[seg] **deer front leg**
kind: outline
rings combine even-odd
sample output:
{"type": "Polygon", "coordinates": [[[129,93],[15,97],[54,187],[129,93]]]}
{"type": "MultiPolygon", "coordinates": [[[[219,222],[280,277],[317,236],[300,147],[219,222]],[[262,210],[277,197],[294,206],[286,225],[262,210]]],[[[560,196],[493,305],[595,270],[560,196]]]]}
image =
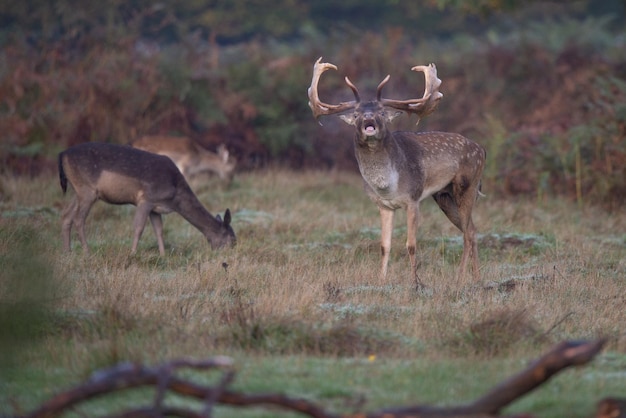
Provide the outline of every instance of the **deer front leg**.
{"type": "Polygon", "coordinates": [[[137,209],[135,215],[133,223],[134,235],[133,241],[131,249],[131,254],[135,254],[138,244],[140,238],[144,229],[148,216],[151,212],[151,207],[145,204],[146,203],[137,205],[137,209]]]}
{"type": "Polygon", "coordinates": [[[150,220],[156,236],[158,244],[159,252],[162,257],[165,253],[163,235],[163,227],[162,218],[160,214],[155,212],[150,212],[150,220]]]}
{"type": "Polygon", "coordinates": [[[389,209],[380,207],[379,210],[381,218],[381,249],[382,261],[380,273],[380,277],[384,279],[386,277],[389,259],[390,255],[393,226],[394,211],[389,209]]]}

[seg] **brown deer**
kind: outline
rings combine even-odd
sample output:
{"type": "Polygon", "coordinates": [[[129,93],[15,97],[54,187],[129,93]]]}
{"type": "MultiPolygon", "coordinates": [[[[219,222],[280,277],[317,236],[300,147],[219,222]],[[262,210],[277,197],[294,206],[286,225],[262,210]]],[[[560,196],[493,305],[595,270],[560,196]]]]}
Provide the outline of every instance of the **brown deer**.
{"type": "Polygon", "coordinates": [[[481,177],[485,163],[486,153],[482,146],[458,134],[439,132],[390,132],[389,124],[403,112],[417,115],[418,121],[434,111],[443,95],[438,90],[441,83],[434,64],[413,67],[412,71],[422,71],[425,76],[425,90],[422,98],[405,100],[382,99],[382,89],[389,80],[389,75],[378,85],[376,101],[361,102],[356,86],[346,77],[345,81],[354,94],[355,100],[336,104],[328,104],[319,100],[318,85],[321,74],[330,69],[338,69],[335,65],[321,62],[321,57],[314,65],[312,81],[308,90],[309,104],[316,119],[325,115],[339,114],[342,120],[357,129],[354,144],[355,154],[367,193],[378,206],[382,223],[381,246],[382,258],[381,277],[386,276],[390,252],[394,211],[400,208],[407,209],[407,236],[406,247],[409,255],[412,273],[418,288],[423,286],[417,274],[416,245],[416,232],[419,220],[419,203],[431,195],[452,223],[463,232],[464,244],[459,271],[459,277],[465,276],[468,262],[472,260],[474,279],[479,278],[479,269],[476,230],[472,220],[472,210],[480,193],[481,177]]]}
{"type": "Polygon", "coordinates": [[[154,153],[167,156],[172,160],[183,174],[188,182],[195,176],[202,173],[207,172],[215,173],[223,180],[230,184],[233,179],[237,162],[229,153],[226,147],[222,144],[217,149],[217,153],[213,153],[187,137],[153,136],[144,136],[131,143],[133,147],[154,153]]]}
{"type": "Polygon", "coordinates": [[[231,219],[230,209],[226,210],[223,221],[220,216],[214,217],[207,211],[194,194],[181,173],[172,161],[166,157],[125,146],[104,143],[90,142],[71,147],[59,154],[58,159],[59,177],[62,190],[66,193],[68,180],[75,192],[75,196],[62,213],[62,234],[65,251],[71,251],[71,228],[75,225],[84,253],[89,254],[85,233],[85,221],[92,206],[98,200],[113,204],[134,204],[137,208],[133,222],[134,234],[131,253],[135,253],[148,216],[156,235],[160,254],[165,254],[162,232],[163,228],[161,214],[176,212],[204,234],[213,249],[236,245],[236,237],[230,225],[231,219]]]}

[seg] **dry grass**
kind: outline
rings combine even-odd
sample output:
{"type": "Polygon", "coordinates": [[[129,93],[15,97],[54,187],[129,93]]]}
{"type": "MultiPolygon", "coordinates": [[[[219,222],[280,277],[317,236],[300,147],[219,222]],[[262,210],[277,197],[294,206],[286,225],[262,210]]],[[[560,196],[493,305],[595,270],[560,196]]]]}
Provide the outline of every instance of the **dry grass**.
{"type": "MultiPolygon", "coordinates": [[[[25,263],[37,259],[47,267],[50,287],[42,301],[53,315],[36,334],[38,343],[24,352],[30,364],[72,370],[81,375],[122,360],[160,361],[186,355],[205,356],[214,353],[279,355],[300,354],[331,356],[380,356],[392,358],[430,358],[434,360],[533,356],[557,340],[609,337],[609,350],[626,353],[626,213],[607,214],[594,207],[579,211],[574,203],[563,201],[511,201],[492,196],[479,200],[474,219],[479,229],[482,280],[478,283],[454,277],[461,252],[459,234],[432,202],[423,204],[423,221],[419,231],[420,276],[430,291],[417,295],[408,276],[408,261],[404,249],[404,215],[398,211],[389,277],[384,280],[377,277],[379,259],[377,210],[361,190],[361,178],[351,173],[308,172],[302,173],[271,170],[240,175],[231,189],[219,188],[212,179],[196,189],[213,214],[231,208],[239,245],[234,249],[212,253],[202,235],[177,215],[165,216],[166,257],[159,257],[153,232],[147,228],[136,256],[129,256],[133,208],[96,204],[88,221],[88,239],[94,254],[84,258],[77,241],[71,254],[61,252],[58,213],[69,197],[63,197],[54,178],[42,178],[32,181],[4,177],[0,224],[0,247],[2,254],[12,254],[21,229],[36,235],[35,254],[17,254],[25,263]]],[[[11,279],[30,280],[10,273],[0,291],[6,302],[26,295],[9,293],[11,279]]]]}

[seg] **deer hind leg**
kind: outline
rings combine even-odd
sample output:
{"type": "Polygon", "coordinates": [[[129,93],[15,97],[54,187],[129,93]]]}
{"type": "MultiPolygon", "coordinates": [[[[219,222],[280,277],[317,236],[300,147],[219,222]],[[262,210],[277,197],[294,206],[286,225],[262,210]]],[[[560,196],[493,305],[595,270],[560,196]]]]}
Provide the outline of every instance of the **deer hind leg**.
{"type": "Polygon", "coordinates": [[[460,274],[464,276],[466,272],[467,266],[471,259],[474,280],[480,280],[477,238],[477,231],[472,219],[472,212],[476,201],[479,195],[480,179],[470,184],[463,178],[461,183],[455,186],[455,194],[459,217],[463,226],[464,242],[464,248],[462,257],[460,274]]]}
{"type": "Polygon", "coordinates": [[[451,222],[463,233],[463,251],[460,263],[458,276],[461,278],[466,277],[468,260],[472,259],[472,266],[474,279],[479,279],[479,273],[478,254],[476,236],[476,230],[471,217],[474,202],[476,198],[476,194],[471,191],[471,187],[459,187],[452,184],[452,189],[448,189],[432,196],[440,208],[446,215],[451,222]]]}
{"type": "Polygon", "coordinates": [[[76,217],[78,208],[78,198],[74,196],[71,201],[62,212],[62,236],[64,248],[66,252],[71,252],[71,232],[75,217],[76,217]]]}
{"type": "Polygon", "coordinates": [[[76,228],[84,253],[88,255],[90,253],[86,237],[85,228],[86,219],[93,205],[97,199],[96,194],[90,191],[77,193],[76,200],[76,207],[74,211],[73,223],[76,228]]]}
{"type": "Polygon", "coordinates": [[[471,218],[471,214],[469,214],[469,219],[463,232],[464,244],[459,273],[459,277],[466,277],[467,266],[471,258],[472,261],[473,278],[477,280],[479,279],[479,272],[478,257],[476,235],[476,229],[471,218]]]}
{"type": "Polygon", "coordinates": [[[389,209],[380,207],[379,210],[381,218],[381,250],[382,260],[380,273],[380,277],[384,279],[386,276],[390,255],[393,226],[394,211],[389,209]]]}
{"type": "Polygon", "coordinates": [[[163,235],[163,227],[162,218],[160,214],[155,212],[150,212],[150,220],[156,236],[158,244],[159,252],[162,257],[165,253],[163,235]]]}

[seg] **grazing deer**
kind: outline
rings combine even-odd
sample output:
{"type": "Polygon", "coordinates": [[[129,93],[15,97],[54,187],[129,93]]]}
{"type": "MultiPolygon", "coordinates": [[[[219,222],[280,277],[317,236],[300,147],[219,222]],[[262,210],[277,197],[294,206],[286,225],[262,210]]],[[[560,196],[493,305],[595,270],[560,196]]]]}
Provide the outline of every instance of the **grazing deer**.
{"type": "Polygon", "coordinates": [[[211,152],[187,137],[151,136],[144,136],[130,144],[135,148],[169,157],[176,165],[188,181],[194,176],[204,172],[211,172],[217,174],[220,178],[230,184],[233,178],[237,162],[229,153],[227,149],[223,144],[219,146],[216,153],[211,152]]]}
{"type": "Polygon", "coordinates": [[[328,104],[319,100],[318,85],[321,74],[330,69],[338,69],[335,65],[321,62],[321,57],[314,65],[312,81],[308,90],[309,104],[316,119],[325,115],[339,114],[342,120],[357,129],[354,144],[355,154],[367,193],[378,206],[382,223],[381,246],[382,257],[381,278],[386,276],[390,252],[394,211],[400,208],[407,209],[407,236],[406,247],[409,255],[412,273],[418,287],[423,287],[417,274],[416,245],[416,232],[419,220],[419,203],[430,195],[452,223],[463,232],[464,244],[458,276],[465,276],[468,262],[471,258],[475,280],[479,277],[479,271],[476,229],[472,220],[472,209],[477,198],[480,194],[481,177],[485,162],[486,152],[482,146],[458,134],[438,132],[390,132],[389,124],[403,112],[417,115],[418,119],[432,113],[443,95],[437,90],[442,81],[437,78],[435,65],[413,67],[412,71],[422,71],[425,75],[425,89],[422,99],[394,100],[381,98],[382,89],[389,80],[389,75],[377,86],[377,97],[375,101],[361,102],[358,90],[346,76],[345,81],[354,94],[355,100],[336,104],[328,104]]]}
{"type": "Polygon", "coordinates": [[[181,173],[169,158],[126,146],[103,143],[91,142],[71,147],[59,154],[58,164],[61,189],[66,192],[68,179],[75,192],[75,197],[62,213],[62,234],[65,251],[71,251],[71,226],[76,227],[84,253],[89,253],[85,232],[85,221],[92,206],[98,200],[113,204],[134,204],[137,208],[134,219],[134,235],[131,253],[135,253],[148,216],[156,235],[160,254],[165,254],[162,232],[163,228],[161,214],[176,212],[204,234],[213,249],[235,245],[236,239],[234,232],[230,225],[231,217],[229,209],[226,210],[223,221],[220,216],[214,217],[208,212],[193,193],[181,173]]]}

